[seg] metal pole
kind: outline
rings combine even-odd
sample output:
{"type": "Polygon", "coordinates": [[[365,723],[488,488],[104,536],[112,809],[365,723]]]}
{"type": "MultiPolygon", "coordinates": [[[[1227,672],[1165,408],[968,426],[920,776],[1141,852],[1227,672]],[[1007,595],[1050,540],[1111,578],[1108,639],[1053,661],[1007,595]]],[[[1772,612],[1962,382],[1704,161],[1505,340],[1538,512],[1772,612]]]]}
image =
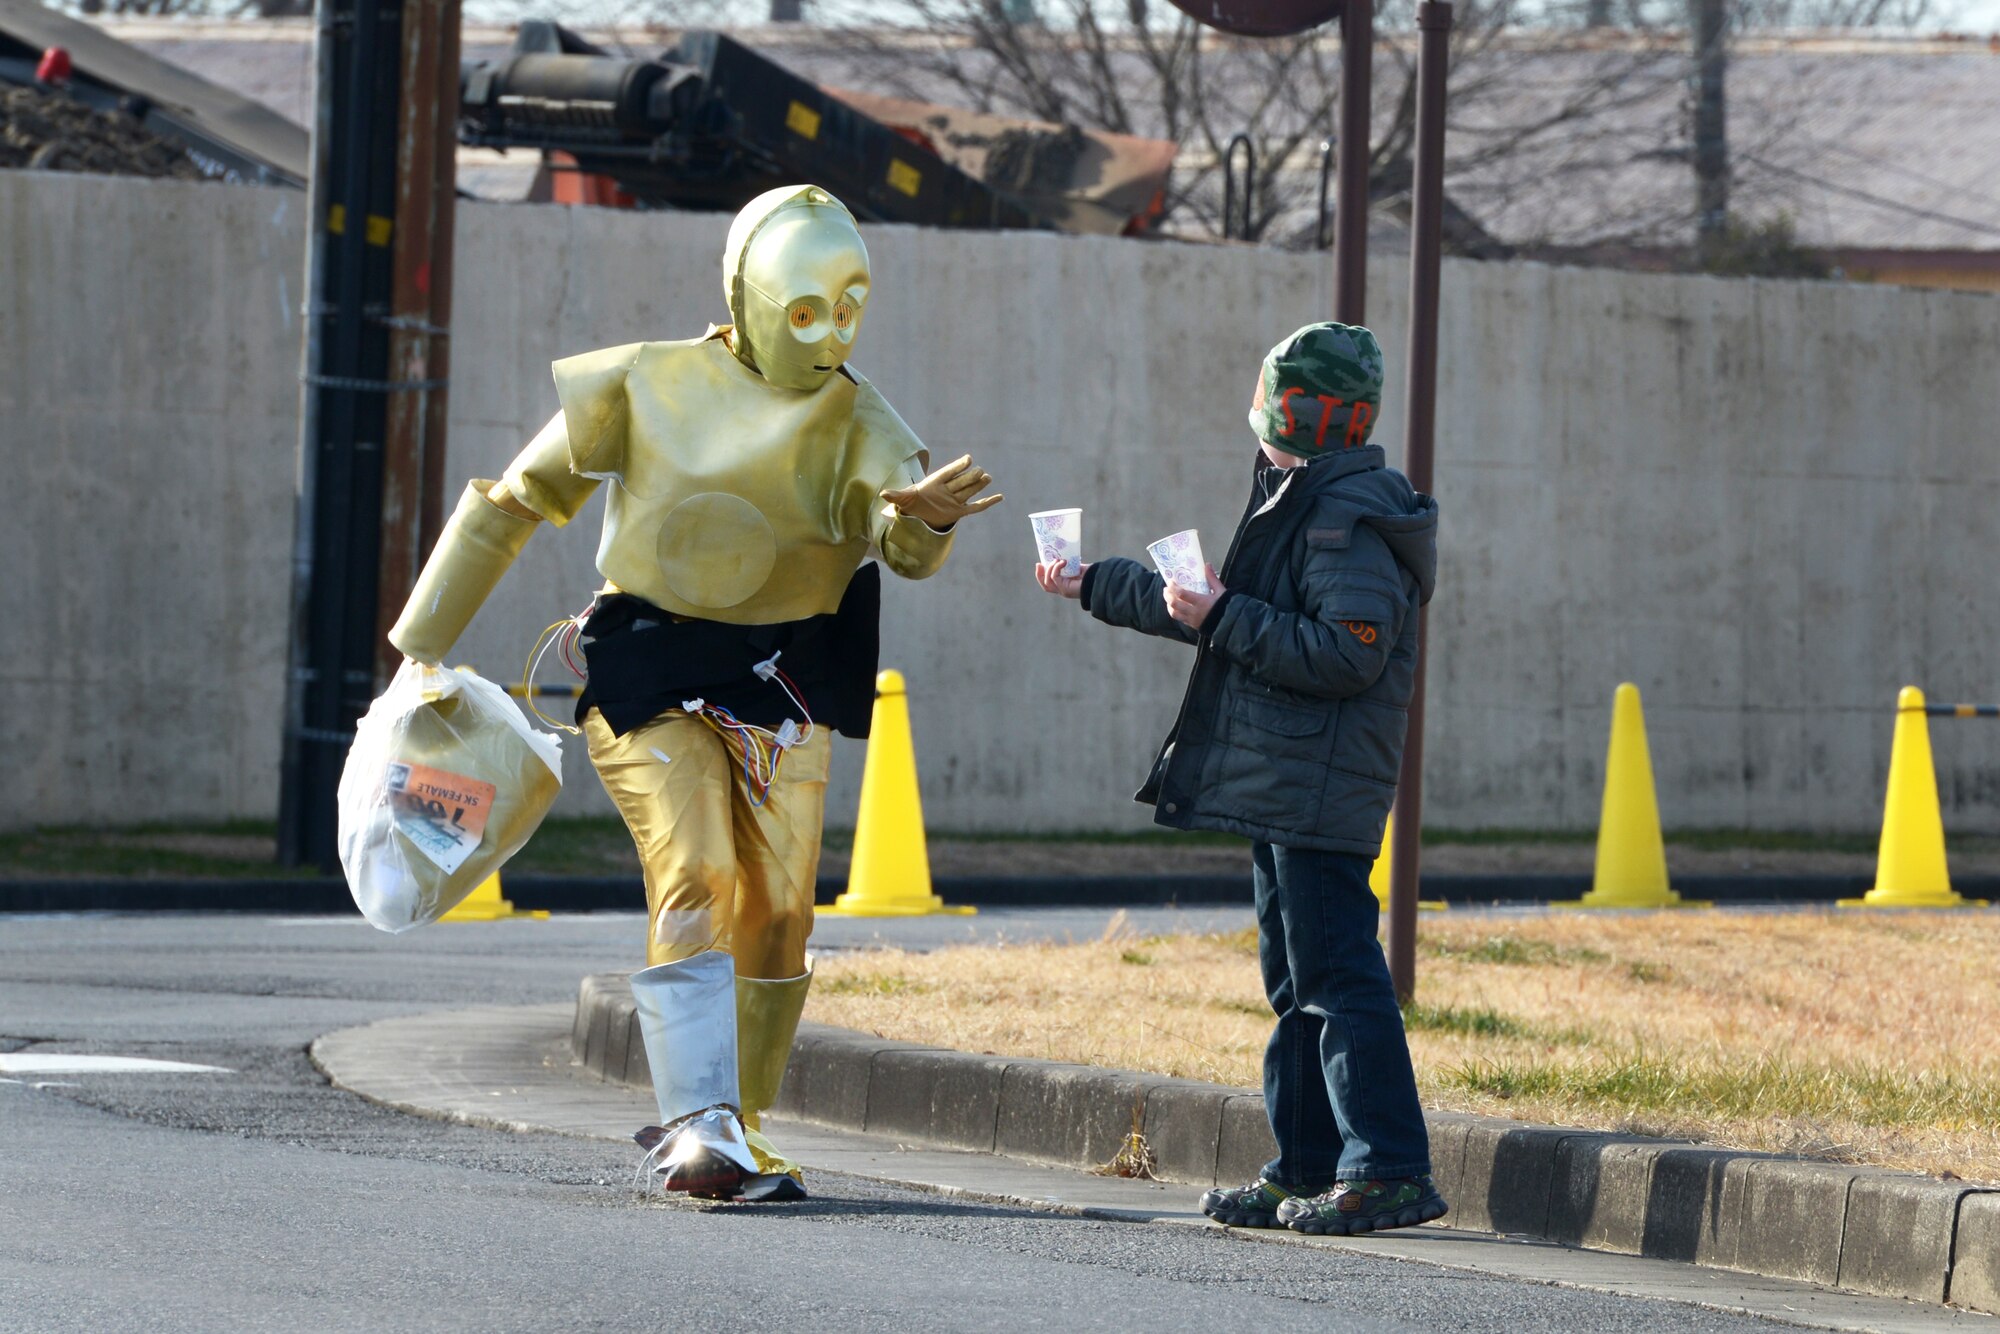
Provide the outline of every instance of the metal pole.
{"type": "MultiPolygon", "coordinates": [[[[1412,213],[1409,345],[1407,379],[1405,469],[1419,492],[1432,490],[1437,372],[1444,139],[1449,37],[1454,8],[1443,0],[1421,0],[1416,9],[1420,35],[1412,213]]],[[[1403,763],[1395,803],[1387,950],[1392,981],[1399,999],[1407,1004],[1414,994],[1422,809],[1422,781],[1427,612],[1419,609],[1418,647],[1403,763]]]]}
{"type": "Polygon", "coordinates": [[[1238,133],[1228,142],[1223,159],[1223,176],[1224,180],[1222,234],[1223,239],[1251,240],[1254,204],[1256,165],[1256,146],[1248,134],[1238,133]],[[1237,214],[1237,193],[1234,166],[1239,145],[1243,149],[1244,165],[1240,228],[1233,228],[1232,224],[1237,214]]]}
{"type": "MultiPolygon", "coordinates": [[[[324,488],[321,493],[322,555],[329,554],[328,539],[337,539],[343,559],[317,561],[315,573],[318,651],[325,668],[308,722],[319,732],[322,774],[329,766],[336,782],[340,762],[329,750],[341,744],[328,738],[343,731],[342,697],[357,683],[348,680],[353,653],[347,637],[361,553],[376,545],[353,543],[359,510],[374,508],[368,474],[381,468],[379,445],[368,428],[378,409],[386,419],[387,403],[363,405],[352,382],[333,389],[321,439],[324,488]]],[[[376,90],[383,55],[382,0],[355,0],[351,44],[333,167],[341,219],[332,249],[335,264],[327,373],[350,382],[384,378],[367,354],[368,247],[394,238],[369,235],[377,227],[371,156],[376,90]]],[[[323,817],[332,807],[322,800],[323,817]]]]}
{"type": "Polygon", "coordinates": [[[1333,168],[1335,153],[1333,141],[1327,140],[1321,142],[1314,249],[1326,250],[1331,241],[1328,231],[1328,202],[1330,178],[1333,168]]]}
{"type": "Polygon", "coordinates": [[[279,858],[290,866],[311,862],[331,871],[337,866],[336,789],[355,723],[373,695],[383,437],[388,379],[388,340],[383,318],[390,301],[395,178],[400,0],[321,0],[319,108],[316,125],[312,268],[308,279],[315,296],[306,314],[322,327],[311,331],[306,390],[314,399],[305,417],[301,467],[313,475],[300,491],[311,511],[299,530],[309,549],[298,565],[304,588],[295,615],[280,812],[279,858]]]}
{"type": "Polygon", "coordinates": [[[1335,320],[1356,325],[1365,323],[1369,187],[1373,0],[1347,0],[1341,15],[1342,57],[1339,117],[1336,139],[1337,185],[1335,220],[1335,320]]]}
{"type": "Polygon", "coordinates": [[[326,233],[335,96],[334,48],[336,19],[333,0],[317,0],[314,81],[314,116],[311,138],[312,159],[307,189],[306,279],[304,285],[300,447],[295,489],[295,523],[279,814],[278,853],[281,864],[300,865],[311,857],[305,845],[306,699],[312,675],[308,622],[313,573],[320,401],[318,381],[322,368],[326,233]]]}
{"type": "Polygon", "coordinates": [[[1707,262],[1727,233],[1729,198],[1729,159],[1726,126],[1727,18],[1723,0],[1691,0],[1695,68],[1694,76],[1692,161],[1696,178],[1698,254],[1707,262]]]}

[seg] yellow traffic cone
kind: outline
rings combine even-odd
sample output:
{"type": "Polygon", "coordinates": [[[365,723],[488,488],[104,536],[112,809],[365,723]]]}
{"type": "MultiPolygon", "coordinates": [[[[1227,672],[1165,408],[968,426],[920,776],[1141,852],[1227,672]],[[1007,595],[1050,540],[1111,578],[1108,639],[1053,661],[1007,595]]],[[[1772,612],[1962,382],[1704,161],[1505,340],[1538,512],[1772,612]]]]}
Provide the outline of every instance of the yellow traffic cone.
{"type": "MultiPolygon", "coordinates": [[[[1370,872],[1369,887],[1376,898],[1381,912],[1388,912],[1393,863],[1392,852],[1394,833],[1394,816],[1392,811],[1386,821],[1380,850],[1370,872]]],[[[1431,901],[1419,900],[1418,908],[1424,911],[1442,911],[1448,905],[1443,901],[1431,901]]]]}
{"type": "Polygon", "coordinates": [[[1981,906],[1953,891],[1949,880],[1942,819],[1922,690],[1908,685],[1899,692],[1875,885],[1862,899],[1841,900],[1842,907],[1946,907],[1981,906]]]}
{"type": "Polygon", "coordinates": [[[904,678],[893,669],[879,672],[847,890],[831,907],[817,909],[820,914],[856,916],[906,916],[975,913],[972,907],[947,907],[932,890],[904,678]]]}
{"type": "Polygon", "coordinates": [[[1628,682],[1617,686],[1607,759],[1593,887],[1581,900],[1555,905],[1566,907],[1651,908],[1711,906],[1683,900],[1669,885],[1660,817],[1640,694],[1636,686],[1628,682]]]}
{"type": "Polygon", "coordinates": [[[545,920],[551,915],[545,910],[519,910],[502,895],[499,872],[495,871],[476,886],[466,899],[437,920],[441,922],[485,922],[517,917],[545,920]]]}
{"type": "Polygon", "coordinates": [[[1386,820],[1380,850],[1369,875],[1369,887],[1375,896],[1382,911],[1388,911],[1391,882],[1392,862],[1392,851],[1394,835],[1394,815],[1392,811],[1386,820]]]}

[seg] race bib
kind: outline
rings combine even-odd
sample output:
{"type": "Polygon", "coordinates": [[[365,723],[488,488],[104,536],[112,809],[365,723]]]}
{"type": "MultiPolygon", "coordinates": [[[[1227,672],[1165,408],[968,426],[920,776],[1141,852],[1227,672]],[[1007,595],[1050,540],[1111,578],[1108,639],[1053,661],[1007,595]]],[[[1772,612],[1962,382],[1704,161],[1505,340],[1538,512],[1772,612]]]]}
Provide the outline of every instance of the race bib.
{"type": "Polygon", "coordinates": [[[385,787],[397,827],[423,855],[447,874],[455,872],[479,845],[495,800],[496,786],[427,766],[391,761],[386,768],[385,787]]]}

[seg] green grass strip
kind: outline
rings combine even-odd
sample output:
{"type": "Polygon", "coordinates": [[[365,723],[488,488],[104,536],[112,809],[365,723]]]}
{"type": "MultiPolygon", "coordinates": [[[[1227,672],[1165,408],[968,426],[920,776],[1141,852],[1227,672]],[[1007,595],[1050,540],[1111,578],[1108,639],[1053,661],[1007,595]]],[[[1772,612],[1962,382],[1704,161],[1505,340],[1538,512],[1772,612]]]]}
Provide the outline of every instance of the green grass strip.
{"type": "Polygon", "coordinates": [[[1745,1063],[1671,1061],[1638,1054],[1571,1065],[1504,1060],[1471,1061],[1444,1071],[1446,1086],[1505,1099],[1540,1098],[1602,1109],[1744,1119],[1769,1117],[1840,1118],[1871,1126],[1927,1126],[1964,1130],[2000,1123],[2000,1080],[1954,1073],[1914,1072],[1837,1063],[1812,1065],[1783,1055],[1764,1056],[1745,1063]]]}

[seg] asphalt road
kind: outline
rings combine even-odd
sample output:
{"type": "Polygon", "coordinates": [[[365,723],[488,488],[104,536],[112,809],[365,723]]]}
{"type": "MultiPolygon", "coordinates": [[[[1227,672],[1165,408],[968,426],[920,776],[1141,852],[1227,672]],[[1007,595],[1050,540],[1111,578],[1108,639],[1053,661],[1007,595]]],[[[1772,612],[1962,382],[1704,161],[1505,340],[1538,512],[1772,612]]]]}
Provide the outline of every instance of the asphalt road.
{"type": "MultiPolygon", "coordinates": [[[[640,919],[628,916],[433,928],[389,938],[354,922],[223,917],[0,918],[0,1052],[92,1052],[220,1065],[230,1074],[24,1074],[0,1085],[0,1331],[243,1330],[1170,1330],[1270,1329],[1728,1331],[1786,1326],[1689,1305],[1632,1299],[1313,1248],[1264,1245],[1221,1232],[1111,1222],[947,1198],[818,1172],[812,1201],[786,1207],[711,1206],[639,1196],[628,1183],[637,1152],[601,1142],[482,1130],[394,1114],[329,1087],[305,1058],[315,1035],[391,1015],[471,1005],[563,1002],[585,973],[629,967],[640,919]]],[[[918,941],[1102,933],[1107,912],[1000,914],[888,926],[918,941]]],[[[1243,914],[1133,913],[1135,928],[1239,923],[1243,914]]],[[[875,924],[826,922],[821,948],[874,935],[875,924]]]]}

